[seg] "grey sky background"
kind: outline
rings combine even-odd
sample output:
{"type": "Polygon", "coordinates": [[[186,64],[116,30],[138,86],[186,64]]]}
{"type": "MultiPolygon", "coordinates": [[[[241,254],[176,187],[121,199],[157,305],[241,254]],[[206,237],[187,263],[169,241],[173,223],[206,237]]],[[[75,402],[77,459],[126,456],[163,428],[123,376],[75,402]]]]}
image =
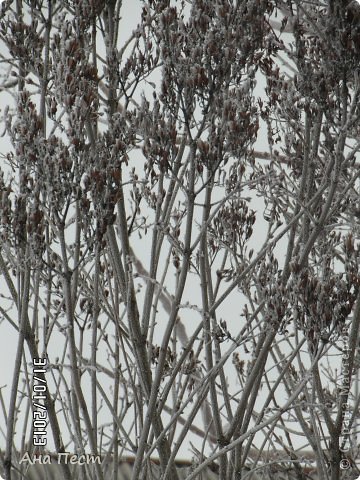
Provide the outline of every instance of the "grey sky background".
{"type": "MultiPolygon", "coordinates": [[[[13,373],[12,369],[17,347],[17,333],[4,319],[0,324],[0,360],[1,364],[0,377],[0,387],[6,406],[9,399],[13,373]]],[[[183,307],[180,311],[181,319],[186,328],[189,336],[201,321],[201,314],[191,306],[201,305],[201,295],[197,276],[190,276],[190,280],[187,284],[184,294],[183,307]],[[189,307],[184,307],[188,301],[189,307]]],[[[223,304],[218,312],[218,319],[226,321],[230,332],[235,336],[244,324],[240,316],[244,305],[244,298],[239,291],[236,296],[230,296],[223,304]]],[[[124,0],[122,10],[122,18],[120,26],[120,44],[124,43],[136,26],[141,14],[142,1],[124,0]]],[[[251,208],[259,212],[252,239],[252,247],[255,252],[261,248],[266,235],[268,225],[262,216],[264,206],[262,200],[255,196],[253,192],[244,192],[244,197],[252,196],[251,208]]],[[[150,252],[144,246],[147,241],[138,237],[135,232],[132,239],[134,249],[145,267],[147,266],[150,252]]],[[[48,350],[53,362],[62,352],[62,335],[53,335],[48,350]]],[[[256,150],[267,151],[267,134],[262,120],[262,127],[256,146],[256,150]]],[[[166,325],[167,317],[166,312],[160,311],[157,320],[159,326],[154,341],[160,342],[161,332],[166,325]]],[[[4,90],[0,94],[1,117],[7,104],[11,109],[13,102],[11,97],[4,90]]],[[[13,149],[8,139],[5,135],[0,142],[0,153],[5,154],[13,149]]],[[[240,388],[233,367],[228,365],[228,380],[234,385],[234,389],[240,388]]],[[[261,97],[265,86],[264,79],[258,74],[255,96],[261,97]]],[[[171,294],[174,290],[176,280],[175,276],[168,276],[166,282],[167,291],[171,294]]],[[[0,446],[3,446],[5,439],[4,435],[5,425],[3,417],[0,413],[0,446]]],[[[194,445],[201,451],[203,441],[194,435],[189,437],[194,445]]],[[[180,452],[180,457],[189,458],[190,452],[190,445],[184,445],[180,452]]],[[[161,73],[159,69],[149,80],[158,84],[161,73]]],[[[139,279],[137,283],[140,290],[139,299],[145,290],[145,283],[139,279]]],[[[103,376],[103,386],[111,388],[111,379],[103,376]]],[[[110,421],[107,415],[99,412],[99,420],[110,421]]],[[[151,101],[151,89],[150,84],[148,90],[144,92],[151,101]]],[[[278,247],[280,263],[282,255],[281,250],[282,246],[280,242],[278,247]]],[[[106,351],[102,351],[103,361],[106,365],[106,351]]],[[[10,311],[13,321],[17,321],[14,312],[10,311]]],[[[137,151],[131,153],[131,158],[136,159],[137,151]]],[[[2,298],[2,305],[7,305],[7,301],[2,298]]],[[[139,89],[137,100],[141,101],[139,89]]],[[[50,391],[52,384],[48,375],[50,391]]],[[[52,440],[47,448],[52,449],[52,440]]],[[[224,351],[231,345],[225,344],[224,351]]],[[[86,382],[84,382],[84,389],[86,394],[86,382]]],[[[200,418],[197,422],[202,427],[200,418]]],[[[47,437],[51,440],[51,432],[47,437]]],[[[220,199],[223,192],[219,192],[220,199]]],[[[19,428],[17,434],[22,433],[19,428]]],[[[90,346],[88,352],[90,358],[90,346]]],[[[0,289],[5,292],[6,288],[0,289]]],[[[20,420],[19,427],[22,425],[20,420]]]]}
{"type": "MultiPolygon", "coordinates": [[[[8,402],[12,380],[12,369],[17,347],[17,333],[4,319],[0,324],[0,360],[1,364],[0,377],[0,387],[6,405],[8,402]]],[[[240,292],[225,301],[218,311],[218,319],[226,320],[230,332],[235,336],[243,325],[244,320],[240,317],[244,303],[244,299],[240,292]]],[[[138,0],[123,0],[122,19],[120,31],[120,43],[124,42],[135,27],[140,16],[142,3],[138,0]]],[[[258,212],[257,218],[252,239],[252,247],[256,253],[261,248],[266,235],[268,225],[262,215],[264,207],[262,200],[255,196],[253,192],[244,192],[244,196],[252,196],[250,208],[258,212]]],[[[197,277],[193,276],[186,286],[183,304],[197,305],[201,304],[200,290],[197,277]]],[[[190,335],[201,320],[201,314],[193,308],[182,308],[180,311],[181,319],[190,335]]],[[[150,252],[143,246],[151,244],[139,238],[135,232],[133,239],[133,247],[143,264],[147,266],[150,252]]],[[[255,148],[260,151],[268,151],[267,134],[263,123],[255,148]]],[[[158,316],[158,338],[154,337],[155,342],[160,339],[161,330],[166,326],[167,314],[162,310],[158,316]]],[[[57,353],[57,339],[62,336],[54,336],[48,352],[55,358],[62,353],[63,344],[57,353]]],[[[0,92],[0,115],[1,117],[7,104],[11,107],[11,100],[5,92],[0,92]]],[[[5,154],[12,148],[7,137],[5,136],[0,139],[0,154],[5,154]]],[[[265,85],[262,77],[258,75],[255,96],[262,97],[265,85]]],[[[0,448],[4,445],[5,420],[0,410],[0,448]]],[[[239,386],[231,364],[228,368],[228,378],[236,390],[239,386]]],[[[284,243],[279,241],[276,251],[280,265],[284,257],[284,243]]],[[[166,283],[167,291],[171,294],[174,290],[176,278],[168,276],[166,283]]],[[[182,446],[179,457],[190,458],[190,444],[182,446]]],[[[203,441],[194,435],[189,437],[197,449],[201,450],[203,441]]],[[[145,283],[139,278],[137,283],[140,287],[139,299],[145,289],[145,283]]],[[[111,379],[102,377],[104,389],[111,386],[111,379]]],[[[294,445],[299,447],[302,443],[302,438],[294,436],[294,445]]],[[[99,355],[103,355],[103,363],[106,364],[106,351],[100,351],[99,355]]],[[[110,421],[110,418],[103,418],[103,414],[99,413],[99,420],[110,421]]],[[[1,304],[6,306],[8,302],[2,296],[0,300],[1,304]]],[[[154,75],[151,81],[158,82],[160,77],[154,75]]],[[[5,286],[0,283],[1,292],[6,292],[5,286]]],[[[284,352],[288,349],[284,338],[284,352]]],[[[224,346],[224,351],[230,346],[227,342],[224,346]]],[[[16,322],[13,312],[8,312],[16,322]]],[[[135,159],[137,154],[135,151],[131,156],[135,159]]],[[[51,440],[48,448],[53,449],[51,440]]],[[[47,438],[51,439],[51,432],[47,438]]],[[[276,373],[274,369],[274,376],[276,379],[276,373]]],[[[202,427],[200,420],[198,425],[202,427]]],[[[296,430],[296,424],[292,427],[296,430]]]]}

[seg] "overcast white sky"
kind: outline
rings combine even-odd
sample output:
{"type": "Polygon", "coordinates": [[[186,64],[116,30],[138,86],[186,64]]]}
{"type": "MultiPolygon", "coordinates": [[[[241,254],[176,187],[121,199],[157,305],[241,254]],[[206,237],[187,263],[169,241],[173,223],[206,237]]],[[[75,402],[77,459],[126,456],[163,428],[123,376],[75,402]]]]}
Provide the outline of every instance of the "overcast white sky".
{"type": "MultiPolygon", "coordinates": [[[[17,333],[4,320],[0,325],[0,360],[1,364],[0,377],[0,387],[6,404],[9,396],[12,379],[12,368],[16,352],[17,340],[17,333]]],[[[243,298],[239,292],[235,306],[233,295],[222,305],[218,313],[218,318],[226,320],[230,332],[235,336],[242,325],[240,316],[243,306],[243,298]]],[[[122,9],[123,15],[120,32],[120,42],[123,43],[128,37],[135,26],[140,16],[142,1],[124,0],[122,9]]],[[[260,213],[254,229],[252,248],[256,251],[260,249],[264,240],[268,225],[260,213]]],[[[187,285],[184,296],[184,304],[187,300],[192,304],[200,303],[198,279],[195,275],[187,285]]],[[[200,314],[191,309],[181,309],[181,317],[189,332],[201,321],[200,314]]],[[[143,247],[143,241],[134,239],[134,249],[144,264],[148,264],[147,259],[148,252],[143,247]]],[[[262,128],[256,148],[258,150],[267,150],[267,132],[262,128]]],[[[12,148],[6,136],[0,139],[0,153],[4,154],[12,148]]],[[[0,115],[2,115],[5,107],[9,102],[9,96],[1,91],[0,96],[0,115]]],[[[251,208],[263,212],[263,202],[253,195],[251,204],[251,208]]],[[[260,97],[263,95],[264,83],[259,76],[255,94],[260,97]]],[[[180,452],[180,457],[189,458],[189,445],[185,445],[180,452]]],[[[171,293],[175,283],[175,278],[170,278],[167,283],[167,289],[171,293]]],[[[191,440],[199,450],[202,446],[202,441],[194,436],[191,440]]],[[[277,251],[280,262],[283,257],[283,244],[279,243],[277,251]]],[[[163,311],[159,316],[159,324],[166,321],[166,315],[163,311]]],[[[237,382],[230,367],[229,372],[229,381],[237,382]]],[[[57,356],[55,341],[50,348],[54,357],[57,356]]],[[[2,413],[0,413],[0,427],[3,431],[5,426],[2,413]]],[[[0,433],[0,446],[4,445],[4,439],[0,433]]],[[[61,345],[58,355],[61,355],[63,346],[61,345]]],[[[105,364],[106,352],[103,352],[105,364]]],[[[156,77],[151,79],[156,82],[156,77]]]]}
{"type": "MultiPolygon", "coordinates": [[[[17,332],[4,321],[0,325],[1,332],[0,337],[0,360],[1,364],[0,377],[0,387],[7,406],[12,380],[12,369],[17,347],[17,332]]],[[[218,318],[226,320],[230,332],[235,336],[242,326],[240,315],[243,307],[243,297],[239,292],[234,306],[234,295],[224,302],[218,312],[218,318]]],[[[142,1],[123,0],[122,19],[120,31],[120,44],[124,43],[135,27],[140,17],[142,1]]],[[[184,294],[184,305],[187,301],[192,305],[201,303],[200,291],[197,277],[193,276],[187,284],[184,294]]],[[[260,214],[254,227],[253,242],[252,248],[256,251],[260,249],[264,240],[267,229],[267,223],[260,214]]],[[[182,309],[180,313],[189,335],[201,320],[201,314],[192,309],[182,309]]],[[[148,263],[148,251],[144,247],[143,242],[134,235],[133,242],[134,249],[144,264],[148,263]]],[[[61,342],[57,345],[56,337],[54,336],[49,349],[54,358],[61,355],[63,346],[61,342]],[[59,352],[55,351],[60,344],[59,352]]],[[[256,147],[259,150],[267,150],[267,135],[263,125],[256,147]]],[[[11,98],[4,92],[0,92],[0,115],[2,115],[6,105],[11,105],[11,98]]],[[[0,153],[5,154],[12,149],[7,136],[1,138],[0,153]]],[[[263,202],[252,193],[251,209],[263,211],[263,202]]],[[[264,80],[259,76],[255,94],[259,97],[263,96],[264,80]]],[[[175,285],[175,277],[167,279],[167,289],[171,294],[175,285]]],[[[180,452],[180,456],[189,458],[189,445],[185,445],[180,452]]],[[[191,440],[199,450],[202,446],[202,440],[194,436],[191,440]]],[[[166,322],[166,315],[164,311],[158,315],[158,323],[166,322]]],[[[229,381],[237,382],[230,364],[229,371],[229,381]]],[[[161,76],[158,70],[158,79],[154,74],[150,80],[157,82],[161,76]]],[[[0,413],[0,428],[4,429],[4,419],[0,413]]],[[[0,445],[4,445],[4,437],[0,435],[0,445]]],[[[108,382],[110,387],[111,381],[104,379],[104,383],[108,382]]],[[[248,196],[250,192],[244,192],[244,196],[248,196]]],[[[279,244],[278,248],[279,252],[283,246],[279,244]]],[[[103,352],[105,364],[106,352],[103,352]]],[[[149,87],[149,97],[151,92],[149,87]]],[[[139,284],[143,283],[139,279],[139,284]]]]}

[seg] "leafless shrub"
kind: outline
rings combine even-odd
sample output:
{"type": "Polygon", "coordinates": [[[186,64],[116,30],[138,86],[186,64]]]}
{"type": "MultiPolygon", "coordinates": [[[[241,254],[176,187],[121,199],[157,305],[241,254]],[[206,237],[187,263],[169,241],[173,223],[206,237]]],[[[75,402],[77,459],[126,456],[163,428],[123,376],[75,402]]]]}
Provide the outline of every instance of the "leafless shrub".
{"type": "MultiPolygon", "coordinates": [[[[4,136],[12,143],[4,149],[0,180],[2,328],[16,330],[12,387],[1,393],[5,446],[4,463],[5,480],[27,473],[21,456],[70,451],[111,458],[114,479],[120,457],[134,455],[133,478],[152,478],[151,457],[158,456],[162,478],[179,479],[175,461],[181,450],[192,447],[195,464],[186,479],[199,478],[207,466],[216,462],[220,478],[229,480],[264,472],[270,476],[275,460],[305,478],[302,460],[307,447],[314,451],[318,479],[338,479],[344,455],[355,472],[358,398],[350,383],[358,376],[359,286],[359,91],[360,28],[358,6],[344,2],[289,2],[262,0],[171,1],[161,0],[142,2],[138,21],[126,41],[122,33],[133,3],[117,1],[19,1],[2,3],[0,25],[2,69],[1,92],[9,106],[3,109],[4,136]],[[33,450],[32,359],[47,358],[48,446],[33,450]],[[344,405],[354,407],[349,421],[344,415],[344,405]]],[[[85,464],[82,478],[105,478],[101,463],[92,470],[85,464]]],[[[61,465],[64,479],[75,478],[66,462],[61,465]]]]}

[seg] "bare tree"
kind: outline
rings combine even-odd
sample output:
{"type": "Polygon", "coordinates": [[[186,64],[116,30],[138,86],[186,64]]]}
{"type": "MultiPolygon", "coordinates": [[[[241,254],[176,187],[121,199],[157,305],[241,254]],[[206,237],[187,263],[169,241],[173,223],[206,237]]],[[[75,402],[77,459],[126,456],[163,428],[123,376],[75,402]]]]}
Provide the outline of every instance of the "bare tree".
{"type": "Polygon", "coordinates": [[[128,39],[122,35],[134,4],[113,0],[5,1],[1,6],[2,112],[4,135],[11,143],[3,152],[1,175],[1,329],[16,331],[12,385],[0,391],[5,445],[2,456],[6,480],[26,475],[27,458],[58,458],[64,479],[116,477],[120,458],[134,456],[133,479],[154,478],[152,458],[158,457],[162,479],[180,479],[176,463],[179,453],[192,449],[192,467],[185,478],[198,480],[207,467],[217,465],[219,479],[257,478],[284,468],[304,480],[308,450],[313,453],[317,478],[336,480],[345,469],[356,470],[356,435],[359,399],[352,384],[360,366],[357,353],[360,322],[359,275],[359,104],[360,16],[356,2],[339,1],[317,2],[254,0],[178,1],[160,0],[142,1],[139,16],[128,39]],[[71,469],[65,452],[102,459],[92,467],[85,461],[79,472],[71,469]],[[49,420],[45,446],[38,429],[49,420]],[[46,422],[39,414],[46,407],[46,422]]]}

